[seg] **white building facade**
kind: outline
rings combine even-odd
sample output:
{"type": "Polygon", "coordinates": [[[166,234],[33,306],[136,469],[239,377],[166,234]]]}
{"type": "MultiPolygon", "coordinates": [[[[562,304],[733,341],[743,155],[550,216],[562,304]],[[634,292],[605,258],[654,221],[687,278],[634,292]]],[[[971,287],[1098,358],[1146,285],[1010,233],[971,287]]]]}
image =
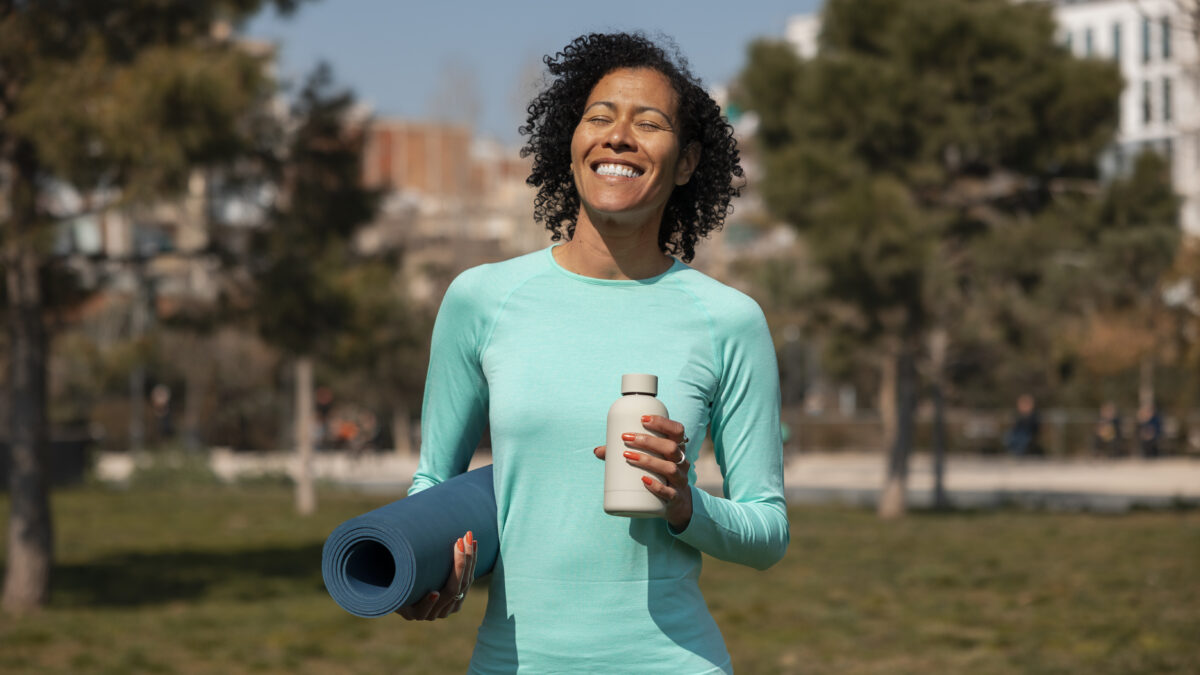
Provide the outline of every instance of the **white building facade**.
{"type": "Polygon", "coordinates": [[[1137,154],[1146,149],[1153,149],[1168,159],[1172,167],[1173,184],[1182,199],[1181,224],[1186,233],[1200,237],[1200,58],[1190,22],[1177,0],[1057,0],[1054,11],[1059,27],[1059,41],[1081,58],[1111,59],[1117,63],[1126,84],[1121,96],[1119,129],[1113,146],[1102,160],[1102,171],[1108,175],[1124,172],[1137,154]]]}
{"type": "MultiPolygon", "coordinates": [[[[1111,147],[1100,160],[1102,176],[1118,175],[1132,166],[1132,160],[1145,148],[1157,151],[1170,161],[1174,187],[1182,199],[1180,225],[1188,235],[1200,236],[1200,56],[1193,33],[1192,18],[1184,13],[1181,0],[1051,0],[1059,27],[1058,40],[1080,58],[1114,59],[1126,83],[1121,95],[1118,132],[1111,147]]],[[[801,15],[790,18],[784,35],[802,57],[809,58],[816,54],[821,21],[819,15],[801,15]]]]}

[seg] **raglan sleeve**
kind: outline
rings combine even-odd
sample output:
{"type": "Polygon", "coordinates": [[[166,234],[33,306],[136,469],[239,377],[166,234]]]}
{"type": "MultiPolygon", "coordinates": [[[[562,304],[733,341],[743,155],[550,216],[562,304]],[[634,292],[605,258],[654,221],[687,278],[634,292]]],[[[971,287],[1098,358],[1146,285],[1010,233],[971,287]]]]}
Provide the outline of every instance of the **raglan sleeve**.
{"type": "Polygon", "coordinates": [[[716,497],[692,485],[693,516],[685,529],[674,533],[677,538],[718,559],[766,570],[784,556],[790,535],[784,495],[779,376],[773,343],[762,310],[750,298],[740,295],[740,301],[716,315],[726,317],[716,329],[716,347],[719,358],[719,378],[709,420],[715,458],[722,472],[724,498],[716,497]]]}
{"type": "Polygon", "coordinates": [[[489,324],[486,280],[480,268],[473,268],[463,273],[451,283],[439,308],[432,333],[429,362],[421,411],[421,440],[418,466],[408,493],[413,494],[465,472],[482,435],[487,422],[489,393],[481,362],[481,351],[489,324]]]}

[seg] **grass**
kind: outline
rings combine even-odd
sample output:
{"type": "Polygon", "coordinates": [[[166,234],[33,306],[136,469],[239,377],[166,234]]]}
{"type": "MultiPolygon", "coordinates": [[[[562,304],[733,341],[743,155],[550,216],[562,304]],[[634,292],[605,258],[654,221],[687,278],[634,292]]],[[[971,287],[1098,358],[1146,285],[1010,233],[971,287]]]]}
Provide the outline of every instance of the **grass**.
{"type": "MultiPolygon", "coordinates": [[[[916,514],[899,523],[881,523],[869,512],[843,508],[795,508],[791,513],[793,539],[787,558],[766,573],[707,559],[701,583],[740,673],[1200,673],[1200,511],[1140,512],[1119,516],[1008,511],[982,513],[916,514]]],[[[341,611],[323,591],[318,561],[323,538],[341,521],[382,504],[386,499],[335,491],[323,492],[319,514],[305,520],[292,515],[290,490],[276,485],[237,487],[186,485],[170,490],[140,487],[121,492],[95,487],[58,492],[54,498],[58,550],[52,601],[46,610],[25,618],[0,617],[0,673],[463,673],[483,609],[486,586],[450,621],[407,623],[396,617],[362,620],[341,611]]]]}

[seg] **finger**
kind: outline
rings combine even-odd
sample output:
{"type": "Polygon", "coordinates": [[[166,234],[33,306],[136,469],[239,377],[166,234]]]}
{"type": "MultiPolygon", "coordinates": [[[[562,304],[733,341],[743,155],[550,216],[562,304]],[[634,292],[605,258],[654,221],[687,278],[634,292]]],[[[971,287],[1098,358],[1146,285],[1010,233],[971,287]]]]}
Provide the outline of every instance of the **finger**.
{"type": "Polygon", "coordinates": [[[654,480],[647,476],[643,476],[642,481],[647,490],[665,502],[669,502],[677,496],[678,491],[674,488],[654,480]]]}
{"type": "Polygon", "coordinates": [[[453,562],[452,569],[439,593],[439,599],[431,608],[429,612],[424,618],[431,621],[445,616],[448,609],[454,604],[458,589],[458,580],[464,565],[464,554],[462,550],[463,541],[461,537],[453,547],[453,562]]]}
{"type": "Polygon", "coordinates": [[[396,612],[402,615],[401,616],[407,620],[426,620],[432,608],[440,596],[437,591],[433,591],[416,603],[407,607],[402,608],[396,612]]]}
{"type": "Polygon", "coordinates": [[[676,421],[657,415],[644,415],[641,419],[644,427],[649,430],[658,432],[679,443],[685,436],[685,429],[684,425],[676,421]]]}
{"type": "Polygon", "coordinates": [[[470,550],[468,573],[465,576],[468,589],[475,579],[475,572],[478,559],[478,540],[473,538],[472,539],[470,550]]]}
{"type": "Polygon", "coordinates": [[[606,456],[606,446],[597,446],[593,451],[594,455],[599,459],[604,460],[606,456]]]}
{"type": "Polygon", "coordinates": [[[623,451],[623,456],[629,464],[659,475],[664,481],[677,483],[686,482],[690,465],[686,458],[682,462],[677,462],[656,457],[650,454],[629,450],[623,451]]]}
{"type": "Polygon", "coordinates": [[[454,547],[452,572],[447,579],[442,591],[446,596],[451,598],[455,596],[460,592],[460,588],[463,571],[466,565],[466,551],[464,538],[460,537],[456,542],[454,547]]]}
{"type": "Polygon", "coordinates": [[[678,442],[668,438],[663,438],[649,434],[627,432],[622,434],[622,441],[629,447],[646,451],[665,459],[669,458],[673,460],[679,456],[678,447],[678,442]]]}
{"type": "Polygon", "coordinates": [[[459,577],[456,595],[464,595],[468,591],[473,579],[472,572],[475,555],[475,543],[472,532],[468,531],[462,541],[463,547],[463,564],[461,569],[455,569],[459,577]]]}

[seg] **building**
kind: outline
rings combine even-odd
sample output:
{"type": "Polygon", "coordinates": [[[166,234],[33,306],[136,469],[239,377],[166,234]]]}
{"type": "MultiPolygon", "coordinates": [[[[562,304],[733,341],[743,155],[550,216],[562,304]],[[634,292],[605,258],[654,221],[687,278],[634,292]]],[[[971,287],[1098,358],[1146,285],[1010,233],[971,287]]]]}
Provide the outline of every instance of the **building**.
{"type": "MultiPolygon", "coordinates": [[[[1174,186],[1183,200],[1179,221],[1185,233],[1200,237],[1200,60],[1193,22],[1200,19],[1188,16],[1182,3],[1175,0],[1050,0],[1059,28],[1059,42],[1081,58],[1113,59],[1118,64],[1126,84],[1121,96],[1119,127],[1111,148],[1099,159],[1102,176],[1118,175],[1130,168],[1133,158],[1146,148],[1156,150],[1170,161],[1174,186]]],[[[816,54],[821,21],[819,15],[802,15],[789,18],[785,37],[805,59],[816,54]]]]}
{"type": "Polygon", "coordinates": [[[533,220],[534,190],[524,183],[532,164],[518,150],[487,139],[475,138],[471,129],[457,124],[381,118],[372,122],[364,152],[363,183],[384,192],[383,206],[377,219],[357,234],[357,248],[366,252],[391,248],[404,250],[404,272],[411,295],[417,300],[436,305],[452,277],[467,267],[525,253],[546,245],[548,239],[545,228],[533,220]]]}
{"type": "Polygon", "coordinates": [[[1185,232],[1193,236],[1200,235],[1200,56],[1190,23],[1197,19],[1184,14],[1182,3],[1172,0],[1059,0],[1054,2],[1060,42],[1079,57],[1110,59],[1118,64],[1126,84],[1121,96],[1119,129],[1113,146],[1102,159],[1101,169],[1104,175],[1120,174],[1128,169],[1131,159],[1145,149],[1155,149],[1171,162],[1173,182],[1183,200],[1181,224],[1185,232]]]}

